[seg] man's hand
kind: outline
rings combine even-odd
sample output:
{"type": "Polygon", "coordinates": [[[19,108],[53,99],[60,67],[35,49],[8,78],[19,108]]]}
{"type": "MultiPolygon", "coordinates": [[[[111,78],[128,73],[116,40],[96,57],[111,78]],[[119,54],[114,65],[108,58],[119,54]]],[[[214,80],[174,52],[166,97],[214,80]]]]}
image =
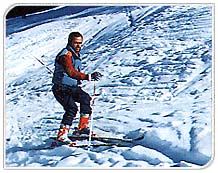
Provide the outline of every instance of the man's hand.
{"type": "Polygon", "coordinates": [[[93,72],[91,75],[91,80],[98,81],[103,75],[101,73],[97,72],[93,72]]]}

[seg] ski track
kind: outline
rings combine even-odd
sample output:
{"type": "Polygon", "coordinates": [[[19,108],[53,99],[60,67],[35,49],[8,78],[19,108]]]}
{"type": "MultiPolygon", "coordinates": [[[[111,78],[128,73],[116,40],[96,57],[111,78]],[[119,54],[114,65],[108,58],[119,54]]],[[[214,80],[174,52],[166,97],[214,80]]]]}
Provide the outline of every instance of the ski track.
{"type": "MultiPolygon", "coordinates": [[[[6,152],[5,163],[7,167],[96,167],[101,168],[120,167],[197,167],[206,165],[212,157],[211,127],[212,111],[212,80],[212,9],[209,5],[194,6],[179,6],[105,7],[100,7],[89,9],[73,15],[64,16],[48,22],[38,21],[33,26],[22,30],[19,23],[19,28],[12,30],[13,21],[8,22],[5,50],[5,83],[6,87],[5,124],[5,148],[6,152]],[[63,113],[62,108],[53,97],[51,90],[51,74],[32,57],[40,58],[49,68],[54,69],[53,62],[57,53],[66,43],[67,36],[73,29],[81,31],[84,35],[85,43],[82,51],[84,71],[89,72],[97,70],[103,73],[104,77],[97,84],[97,92],[101,94],[96,100],[93,114],[94,118],[94,132],[103,136],[124,136],[133,138],[144,133],[144,138],[126,147],[102,147],[94,148],[89,152],[84,149],[63,146],[48,150],[49,143],[48,136],[56,136],[63,113]]],[[[84,82],[83,86],[89,93],[93,95],[93,83],[84,82]]],[[[74,122],[75,127],[79,121],[77,116],[74,122]]],[[[16,22],[21,22],[29,18],[16,20],[16,22]]]]}

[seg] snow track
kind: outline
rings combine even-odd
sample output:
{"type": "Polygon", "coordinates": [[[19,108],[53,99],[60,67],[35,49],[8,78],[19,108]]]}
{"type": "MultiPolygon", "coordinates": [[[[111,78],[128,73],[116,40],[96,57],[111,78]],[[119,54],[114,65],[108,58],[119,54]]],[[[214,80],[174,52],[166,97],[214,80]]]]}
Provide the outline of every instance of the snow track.
{"type": "MultiPolygon", "coordinates": [[[[51,19],[51,14],[55,13],[55,10],[30,16],[24,19],[20,18],[11,19],[7,21],[7,34],[5,46],[5,93],[6,97],[5,104],[5,167],[90,167],[94,168],[127,167],[139,167],[143,168],[154,167],[198,167],[205,166],[211,160],[212,154],[212,53],[212,7],[208,5],[149,6],[116,6],[94,7],[75,14],[69,14],[71,7],[57,8],[59,14],[51,19]],[[33,56],[40,58],[52,71],[56,54],[65,46],[68,34],[77,30],[83,33],[85,41],[82,51],[82,58],[85,72],[90,73],[96,70],[104,74],[102,80],[97,83],[97,91],[100,95],[96,99],[93,115],[94,121],[94,132],[102,136],[114,136],[134,138],[144,133],[144,139],[125,147],[102,147],[94,148],[89,152],[85,149],[62,146],[52,149],[48,149],[49,144],[48,137],[56,136],[63,113],[62,108],[53,97],[51,90],[51,81],[52,75],[47,72],[45,67],[36,61],[33,56]],[[42,22],[38,19],[43,15],[42,22]]],[[[93,82],[84,82],[82,87],[88,92],[93,95],[93,82]]],[[[77,127],[78,116],[73,123],[77,127]]]]}

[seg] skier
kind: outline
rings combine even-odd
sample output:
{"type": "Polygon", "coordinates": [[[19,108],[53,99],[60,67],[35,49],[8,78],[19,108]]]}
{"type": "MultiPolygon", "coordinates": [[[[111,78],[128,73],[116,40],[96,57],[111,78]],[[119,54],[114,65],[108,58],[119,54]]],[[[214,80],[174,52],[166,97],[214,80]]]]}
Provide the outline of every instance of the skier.
{"type": "Polygon", "coordinates": [[[89,117],[92,112],[90,105],[91,98],[89,94],[82,90],[80,86],[82,80],[89,80],[87,81],[95,80],[99,80],[102,75],[101,73],[97,72],[90,74],[86,74],[81,72],[81,65],[82,65],[80,56],[80,52],[83,40],[82,34],[78,32],[73,32],[69,34],[67,46],[58,53],[55,60],[55,68],[53,77],[52,81],[53,85],[52,90],[54,95],[56,99],[63,107],[65,111],[61,123],[59,131],[57,136],[57,140],[64,142],[71,143],[71,141],[68,137],[69,130],[76,115],[78,110],[78,108],[75,102],[80,103],[80,119],[78,127],[76,131],[75,130],[76,134],[89,134],[90,130],[88,126],[89,117]]]}

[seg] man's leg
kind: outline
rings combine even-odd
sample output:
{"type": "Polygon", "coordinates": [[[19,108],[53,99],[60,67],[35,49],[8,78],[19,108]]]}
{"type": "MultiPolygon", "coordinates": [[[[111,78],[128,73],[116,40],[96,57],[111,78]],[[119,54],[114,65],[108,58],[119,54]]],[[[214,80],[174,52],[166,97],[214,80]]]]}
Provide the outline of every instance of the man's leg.
{"type": "Polygon", "coordinates": [[[63,101],[64,99],[63,106],[65,111],[65,115],[64,113],[63,118],[61,122],[63,124],[71,126],[73,121],[76,116],[78,109],[78,108],[74,100],[72,95],[65,95],[63,101]]]}
{"type": "Polygon", "coordinates": [[[77,100],[80,104],[80,119],[79,123],[78,128],[80,134],[89,134],[90,131],[88,126],[89,122],[89,116],[91,115],[92,111],[90,104],[91,98],[88,93],[87,93],[80,88],[79,89],[79,93],[78,100],[77,100]]]}
{"type": "Polygon", "coordinates": [[[52,90],[54,94],[54,95],[57,100],[63,107],[65,111],[65,113],[61,122],[60,128],[57,137],[57,139],[64,142],[68,142],[71,143],[71,141],[68,137],[68,132],[69,134],[70,127],[72,124],[72,122],[75,117],[78,110],[77,106],[75,103],[74,98],[73,100],[73,95],[59,88],[57,88],[53,87],[52,90]]]}

